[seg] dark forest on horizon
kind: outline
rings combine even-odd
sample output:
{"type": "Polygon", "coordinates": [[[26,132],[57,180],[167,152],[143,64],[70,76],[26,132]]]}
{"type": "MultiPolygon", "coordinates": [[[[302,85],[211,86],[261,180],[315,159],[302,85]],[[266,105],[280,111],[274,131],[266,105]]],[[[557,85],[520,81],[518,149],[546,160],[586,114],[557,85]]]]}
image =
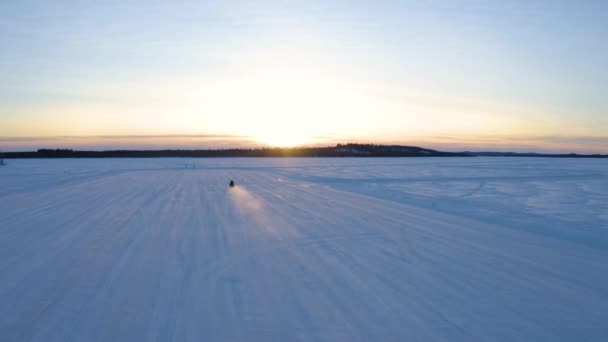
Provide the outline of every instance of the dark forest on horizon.
{"type": "Polygon", "coordinates": [[[596,154],[577,154],[571,153],[565,154],[529,153],[505,152],[446,152],[412,146],[364,144],[347,143],[328,147],[274,147],[185,150],[174,149],[158,150],[118,150],[92,151],[65,149],[41,149],[29,152],[7,152],[0,154],[0,158],[12,159],[23,158],[151,158],[174,157],[274,157],[471,157],[484,156],[507,157],[547,157],[570,158],[608,158],[608,155],[596,154]]]}

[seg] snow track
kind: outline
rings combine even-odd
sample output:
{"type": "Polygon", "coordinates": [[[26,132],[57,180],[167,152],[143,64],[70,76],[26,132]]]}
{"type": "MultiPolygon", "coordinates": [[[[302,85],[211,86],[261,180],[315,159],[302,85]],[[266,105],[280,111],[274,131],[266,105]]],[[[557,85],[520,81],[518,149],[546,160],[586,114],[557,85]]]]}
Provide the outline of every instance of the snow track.
{"type": "MultiPolygon", "coordinates": [[[[45,165],[40,161],[14,161],[16,169],[2,169],[0,184],[9,190],[0,191],[0,341],[474,341],[605,341],[608,337],[608,252],[605,248],[513,227],[388,199],[342,185],[335,187],[319,179],[369,180],[403,164],[371,159],[378,167],[349,166],[358,173],[346,177],[341,161],[314,159],[315,165],[284,165],[285,161],[265,160],[208,161],[197,169],[179,169],[175,160],[165,159],[152,161],[122,160],[108,166],[101,161],[70,161],[73,175],[67,176],[52,167],[46,173],[22,175],[34,165],[45,165]],[[235,189],[226,187],[231,178],[238,182],[235,189]]],[[[480,178],[466,193],[469,198],[494,185],[480,178]]]]}

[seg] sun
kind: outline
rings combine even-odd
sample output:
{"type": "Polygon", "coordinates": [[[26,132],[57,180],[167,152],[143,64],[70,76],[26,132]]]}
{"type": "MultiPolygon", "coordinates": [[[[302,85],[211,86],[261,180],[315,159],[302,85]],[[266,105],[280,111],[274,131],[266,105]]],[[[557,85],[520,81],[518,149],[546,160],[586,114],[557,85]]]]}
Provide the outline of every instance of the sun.
{"type": "Polygon", "coordinates": [[[312,137],[302,132],[298,132],[294,130],[290,130],[283,127],[281,131],[269,132],[260,135],[256,137],[256,140],[266,145],[273,147],[294,147],[304,145],[311,142],[312,137]]]}
{"type": "Polygon", "coordinates": [[[349,134],[357,131],[367,131],[367,125],[363,124],[369,113],[384,112],[384,107],[376,101],[372,101],[367,93],[367,88],[361,87],[356,83],[348,82],[324,69],[302,63],[267,63],[261,67],[242,72],[238,77],[214,82],[212,86],[205,87],[203,96],[195,101],[204,101],[204,111],[213,115],[205,116],[206,125],[220,127],[221,131],[250,138],[258,145],[277,147],[290,147],[315,145],[326,137],[349,134]]]}
{"type": "Polygon", "coordinates": [[[325,127],[320,123],[329,123],[331,116],[327,111],[336,106],[335,101],[327,88],[329,81],[316,76],[309,75],[291,68],[273,68],[259,71],[241,79],[227,83],[224,89],[217,87],[215,99],[224,98],[223,102],[216,106],[223,113],[222,117],[231,118],[230,122],[233,132],[252,137],[260,144],[275,147],[291,147],[309,144],[315,136],[321,136],[325,127]]]}

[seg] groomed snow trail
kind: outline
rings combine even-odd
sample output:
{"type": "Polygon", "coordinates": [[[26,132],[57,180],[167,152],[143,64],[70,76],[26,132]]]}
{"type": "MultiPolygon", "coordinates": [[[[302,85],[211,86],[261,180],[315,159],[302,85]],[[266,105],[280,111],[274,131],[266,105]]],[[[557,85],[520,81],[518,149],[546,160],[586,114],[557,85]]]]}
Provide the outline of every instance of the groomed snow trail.
{"type": "MultiPolygon", "coordinates": [[[[238,162],[184,170],[173,160],[160,160],[161,168],[149,161],[121,161],[123,168],[86,172],[82,165],[99,161],[71,161],[71,174],[45,170],[43,161],[35,161],[42,172],[23,176],[3,168],[6,191],[0,193],[0,341],[606,341],[608,337],[608,250],[582,243],[384,199],[300,177],[307,172],[304,166],[291,176],[281,164],[266,168],[260,159],[240,167],[238,162]],[[231,178],[238,182],[235,189],[226,187],[231,178]]],[[[326,172],[339,179],[340,166],[326,172]]],[[[11,161],[9,166],[19,170],[19,161],[11,161]]]]}

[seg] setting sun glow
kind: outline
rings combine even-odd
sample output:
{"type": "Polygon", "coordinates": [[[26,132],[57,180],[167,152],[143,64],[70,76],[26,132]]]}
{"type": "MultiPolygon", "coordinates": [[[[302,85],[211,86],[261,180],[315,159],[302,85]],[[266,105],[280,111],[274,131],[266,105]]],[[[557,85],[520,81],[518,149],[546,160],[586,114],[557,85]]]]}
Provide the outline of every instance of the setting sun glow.
{"type": "Polygon", "coordinates": [[[332,133],[339,129],[352,128],[357,122],[357,118],[364,114],[360,111],[373,106],[382,106],[378,103],[372,104],[351,85],[346,84],[329,74],[323,74],[312,66],[294,63],[266,68],[262,68],[245,73],[238,78],[215,83],[209,87],[205,104],[208,111],[219,114],[213,117],[223,118],[224,122],[217,122],[216,125],[228,125],[224,129],[252,137],[261,144],[272,146],[287,147],[308,144],[315,137],[332,133]]]}

